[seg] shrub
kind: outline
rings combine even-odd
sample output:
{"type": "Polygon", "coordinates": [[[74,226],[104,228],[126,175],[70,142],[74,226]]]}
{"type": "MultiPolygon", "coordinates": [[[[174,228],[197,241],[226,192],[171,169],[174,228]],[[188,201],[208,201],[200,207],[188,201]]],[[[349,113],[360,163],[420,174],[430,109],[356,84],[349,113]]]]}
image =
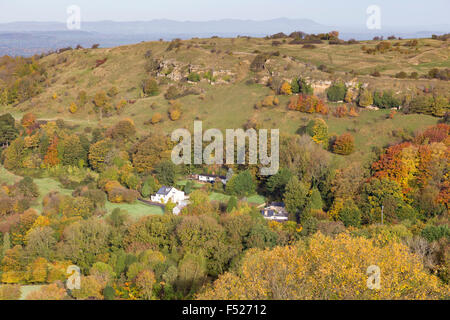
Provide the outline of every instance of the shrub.
{"type": "Polygon", "coordinates": [[[108,90],[107,94],[109,97],[113,97],[117,95],[118,94],[118,90],[117,87],[114,86],[112,87],[108,90]]]}
{"type": "Polygon", "coordinates": [[[301,93],[307,95],[312,95],[314,94],[314,90],[310,84],[304,79],[300,78],[295,78],[294,80],[293,78],[291,85],[293,94],[294,93],[301,93]]]}
{"type": "Polygon", "coordinates": [[[181,111],[177,108],[174,109],[169,111],[169,116],[172,121],[175,121],[179,119],[181,115],[181,111]]]}
{"type": "Polygon", "coordinates": [[[337,137],[333,145],[333,152],[337,154],[344,155],[348,155],[352,153],[354,149],[354,139],[352,135],[348,133],[345,133],[338,137],[337,137]]]}
{"type": "Polygon", "coordinates": [[[449,239],[450,237],[450,227],[447,225],[441,225],[437,226],[431,225],[426,226],[422,231],[422,236],[430,242],[435,241],[436,241],[442,238],[446,238],[449,239]]]}
{"type": "Polygon", "coordinates": [[[328,88],[326,92],[328,100],[334,102],[338,101],[342,101],[346,98],[345,97],[347,89],[345,84],[342,82],[336,82],[328,88]]]}
{"type": "Polygon", "coordinates": [[[69,112],[73,114],[77,112],[77,108],[78,109],[76,104],[73,102],[70,104],[69,111],[69,112]]]}
{"type": "Polygon", "coordinates": [[[177,87],[172,85],[172,86],[169,87],[164,96],[167,100],[172,100],[176,99],[181,96],[181,92],[177,89],[177,87]]]}
{"type": "Polygon", "coordinates": [[[324,120],[320,118],[316,118],[316,119],[310,121],[307,126],[306,129],[307,133],[311,136],[314,141],[319,144],[325,145],[328,140],[328,127],[325,121],[324,120]]]}
{"type": "Polygon", "coordinates": [[[395,75],[396,78],[403,79],[407,78],[407,73],[403,71],[400,72],[395,75]]]}
{"type": "Polygon", "coordinates": [[[142,86],[143,93],[148,96],[154,96],[159,94],[159,90],[158,85],[156,80],[152,78],[150,78],[143,81],[142,86]]]}
{"type": "Polygon", "coordinates": [[[288,106],[289,109],[304,112],[311,113],[315,113],[328,114],[328,108],[321,99],[313,95],[309,95],[301,94],[296,97],[292,97],[288,106]]]}
{"type": "Polygon", "coordinates": [[[361,223],[361,212],[359,208],[354,204],[352,200],[349,200],[344,202],[343,208],[339,211],[338,215],[338,219],[343,222],[346,227],[352,226],[355,227],[359,227],[361,223]]]}
{"type": "Polygon", "coordinates": [[[7,284],[4,284],[0,285],[0,300],[19,300],[21,293],[20,286],[18,285],[7,284]]]}
{"type": "Polygon", "coordinates": [[[154,124],[156,124],[160,122],[162,118],[162,115],[160,113],[156,113],[152,116],[151,121],[151,123],[154,124]]]}
{"type": "Polygon", "coordinates": [[[287,95],[291,95],[292,93],[292,89],[291,85],[287,82],[285,82],[281,85],[280,92],[282,94],[287,95]]]}
{"type": "Polygon", "coordinates": [[[102,92],[97,92],[94,97],[93,102],[95,106],[99,108],[103,108],[106,105],[107,101],[107,97],[105,93],[106,92],[100,91],[102,92]]]}
{"type": "Polygon", "coordinates": [[[385,91],[382,93],[378,91],[374,91],[376,92],[373,95],[373,104],[378,107],[381,108],[398,108],[400,105],[400,101],[396,98],[393,96],[393,92],[391,91],[385,91]]]}
{"type": "Polygon", "coordinates": [[[358,105],[362,107],[366,107],[372,105],[374,101],[373,102],[373,97],[371,92],[367,89],[361,89],[359,94],[358,101],[358,105]]]}
{"type": "Polygon", "coordinates": [[[197,73],[191,72],[188,76],[188,80],[194,82],[199,82],[201,78],[199,74],[197,73]]]}

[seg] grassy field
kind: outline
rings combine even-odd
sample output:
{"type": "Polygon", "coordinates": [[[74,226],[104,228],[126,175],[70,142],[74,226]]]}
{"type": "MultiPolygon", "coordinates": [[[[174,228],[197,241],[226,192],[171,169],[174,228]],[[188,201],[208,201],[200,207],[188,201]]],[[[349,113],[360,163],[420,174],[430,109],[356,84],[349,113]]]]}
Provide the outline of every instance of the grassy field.
{"type": "Polygon", "coordinates": [[[105,208],[108,212],[108,216],[114,209],[118,208],[121,210],[127,211],[130,216],[137,219],[149,215],[159,215],[164,213],[163,209],[158,206],[150,206],[137,201],[135,203],[131,204],[122,203],[118,204],[107,201],[105,208]]]}
{"type": "Polygon", "coordinates": [[[37,204],[36,204],[32,207],[40,212],[41,210],[42,212],[42,201],[45,196],[49,193],[53,191],[57,191],[62,194],[65,195],[71,195],[73,191],[73,190],[66,189],[61,186],[60,183],[52,178],[41,178],[39,179],[34,179],[34,181],[39,188],[40,195],[39,196],[37,200],[37,204]]]}
{"type": "Polygon", "coordinates": [[[247,202],[251,204],[261,205],[265,203],[266,201],[266,200],[263,196],[259,195],[254,195],[247,198],[247,202]]]}
{"type": "Polygon", "coordinates": [[[209,199],[212,201],[224,202],[228,202],[228,201],[230,197],[231,196],[220,193],[215,192],[211,192],[209,196],[209,199]]]}
{"type": "Polygon", "coordinates": [[[42,286],[43,285],[23,285],[25,286],[21,286],[21,296],[19,300],[25,300],[28,294],[32,293],[31,292],[39,290],[42,286]]]}
{"type": "MultiPolygon", "coordinates": [[[[211,192],[209,196],[210,201],[216,201],[225,203],[229,201],[230,196],[225,194],[215,192],[211,192]]],[[[249,196],[249,197],[244,200],[250,204],[262,205],[266,201],[264,197],[256,194],[256,195],[249,196]]]]}
{"type": "Polygon", "coordinates": [[[13,184],[21,180],[22,178],[18,176],[15,175],[7,170],[2,166],[0,166],[0,184],[4,183],[9,184],[13,184]]]}

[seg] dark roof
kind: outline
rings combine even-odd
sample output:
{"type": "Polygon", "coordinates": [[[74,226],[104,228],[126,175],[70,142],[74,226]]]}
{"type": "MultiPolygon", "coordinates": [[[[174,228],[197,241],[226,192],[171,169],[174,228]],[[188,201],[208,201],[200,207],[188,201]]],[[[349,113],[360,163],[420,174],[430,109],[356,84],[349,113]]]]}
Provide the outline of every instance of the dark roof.
{"type": "Polygon", "coordinates": [[[283,207],[284,209],[285,205],[283,202],[282,202],[274,202],[270,203],[270,206],[281,207],[283,207]]]}
{"type": "Polygon", "coordinates": [[[162,195],[166,195],[171,191],[172,187],[162,186],[157,192],[157,194],[162,195]]]}
{"type": "Polygon", "coordinates": [[[199,176],[202,176],[214,178],[226,179],[226,178],[225,176],[221,176],[209,174],[199,174],[199,176]]]}

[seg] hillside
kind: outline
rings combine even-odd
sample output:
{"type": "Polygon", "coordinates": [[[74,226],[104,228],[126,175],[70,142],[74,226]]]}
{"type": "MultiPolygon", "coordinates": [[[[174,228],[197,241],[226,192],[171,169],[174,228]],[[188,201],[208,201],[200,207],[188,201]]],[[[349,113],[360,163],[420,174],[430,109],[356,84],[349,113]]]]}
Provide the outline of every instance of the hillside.
{"type": "Polygon", "coordinates": [[[354,41],[339,40],[337,32],[316,35],[278,34],[265,38],[217,38],[148,42],[113,48],[62,48],[58,52],[30,58],[1,56],[0,60],[0,299],[146,299],[178,300],[185,299],[449,299],[450,123],[450,67],[448,35],[425,39],[354,41]],[[203,121],[203,129],[280,129],[279,170],[270,176],[260,172],[260,164],[176,164],[170,157],[174,144],[168,137],[177,128],[193,129],[195,119],[203,121]],[[372,290],[368,269],[382,270],[382,285],[372,290]],[[81,287],[69,288],[71,276],[80,276],[81,287]]]}
{"type": "MultiPolygon", "coordinates": [[[[316,95],[326,100],[325,90],[332,82],[341,79],[355,86],[366,85],[372,90],[392,90],[400,96],[413,93],[416,89],[431,88],[436,92],[448,94],[450,86],[448,81],[422,78],[433,68],[445,69],[450,67],[450,51],[448,42],[430,39],[419,39],[417,47],[408,47],[409,40],[391,40],[392,47],[401,49],[368,55],[360,47],[375,48],[379,41],[368,41],[354,44],[334,45],[326,41],[314,44],[314,49],[303,48],[303,44],[289,44],[293,39],[234,38],[230,39],[211,38],[169,42],[157,41],[106,49],[85,49],[69,50],[44,56],[39,62],[45,68],[46,78],[41,93],[26,101],[12,106],[1,108],[5,112],[10,112],[19,120],[24,113],[32,111],[39,119],[47,120],[60,118],[82,129],[99,125],[108,126],[125,117],[133,119],[140,135],[153,131],[169,133],[175,128],[182,127],[192,128],[194,119],[203,120],[204,128],[240,128],[250,120],[265,128],[279,128],[286,133],[295,133],[316,115],[287,110],[289,96],[279,96],[280,102],[276,107],[255,109],[253,105],[274,91],[266,85],[274,79],[290,81],[295,77],[301,76],[311,82],[316,95]],[[169,118],[170,101],[163,96],[171,85],[176,85],[182,91],[190,93],[177,99],[182,109],[181,119],[172,122],[169,118]],[[118,91],[107,99],[112,111],[101,118],[92,101],[98,92],[108,92],[113,86],[118,91]],[[142,81],[153,76],[159,83],[159,94],[145,98],[142,92],[142,81]],[[260,53],[272,54],[260,72],[250,71],[250,65],[260,53]],[[87,103],[72,114],[68,109],[72,103],[77,104],[78,94],[83,91],[87,94],[87,103]],[[417,72],[419,79],[399,79],[394,76],[401,71],[408,73],[417,72]],[[162,121],[154,125],[148,124],[155,113],[162,114],[162,121]],[[201,75],[199,82],[186,81],[191,72],[201,75]],[[119,115],[113,110],[122,99],[127,101],[119,115]],[[379,77],[370,76],[375,71],[380,72],[379,77]],[[105,62],[96,67],[98,61],[105,62]]],[[[324,117],[330,128],[330,133],[340,134],[347,131],[356,134],[357,152],[350,157],[357,158],[367,156],[374,146],[381,147],[396,140],[393,131],[410,133],[436,123],[438,118],[425,115],[399,114],[393,119],[387,119],[388,110],[373,111],[359,108],[359,117],[337,118],[330,113],[324,117]]],[[[328,102],[328,106],[332,109],[340,104],[328,102]]]]}

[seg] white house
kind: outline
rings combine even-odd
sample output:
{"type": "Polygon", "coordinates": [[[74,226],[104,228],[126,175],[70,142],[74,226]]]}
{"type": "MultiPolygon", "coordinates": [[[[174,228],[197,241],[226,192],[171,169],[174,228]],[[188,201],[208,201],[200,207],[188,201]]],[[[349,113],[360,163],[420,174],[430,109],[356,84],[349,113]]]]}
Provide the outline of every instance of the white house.
{"type": "Polygon", "coordinates": [[[185,200],[185,193],[173,187],[162,186],[155,195],[151,196],[151,201],[160,203],[165,204],[170,200],[172,202],[176,204],[178,204],[185,200]]]}

